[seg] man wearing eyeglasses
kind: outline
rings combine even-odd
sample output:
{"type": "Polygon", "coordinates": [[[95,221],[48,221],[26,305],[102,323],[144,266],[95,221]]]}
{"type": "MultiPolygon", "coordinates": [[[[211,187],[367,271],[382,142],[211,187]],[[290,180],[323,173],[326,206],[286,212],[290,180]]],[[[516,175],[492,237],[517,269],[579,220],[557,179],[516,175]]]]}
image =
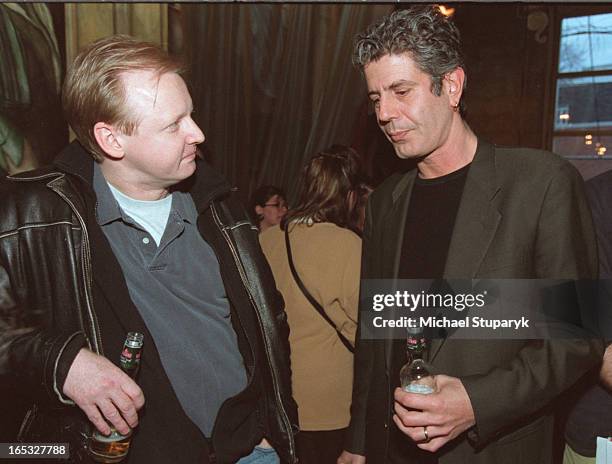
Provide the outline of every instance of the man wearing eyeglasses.
{"type": "Polygon", "coordinates": [[[252,196],[251,207],[257,219],[260,232],[263,232],[269,228],[279,224],[287,212],[288,207],[286,201],[286,196],[283,190],[273,185],[265,185],[258,188],[252,196]]]}

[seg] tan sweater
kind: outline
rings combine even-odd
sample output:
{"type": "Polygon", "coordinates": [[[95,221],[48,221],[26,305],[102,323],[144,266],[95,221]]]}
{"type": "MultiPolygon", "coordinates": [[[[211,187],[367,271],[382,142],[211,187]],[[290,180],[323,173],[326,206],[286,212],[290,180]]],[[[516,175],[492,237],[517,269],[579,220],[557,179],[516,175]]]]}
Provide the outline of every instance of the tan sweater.
{"type": "MultiPolygon", "coordinates": [[[[335,331],[318,313],[303,295],[293,278],[288,263],[283,231],[276,225],[260,235],[261,246],[271,266],[278,289],[284,297],[290,333],[293,394],[298,405],[299,421],[302,430],[311,431],[340,429],[348,426],[353,376],[353,356],[342,343],[335,331]]],[[[318,223],[310,226],[303,224],[290,226],[290,240],[295,267],[306,288],[321,305],[343,335],[354,344],[357,322],[361,251],[361,239],[354,233],[330,223],[318,223]]]]}

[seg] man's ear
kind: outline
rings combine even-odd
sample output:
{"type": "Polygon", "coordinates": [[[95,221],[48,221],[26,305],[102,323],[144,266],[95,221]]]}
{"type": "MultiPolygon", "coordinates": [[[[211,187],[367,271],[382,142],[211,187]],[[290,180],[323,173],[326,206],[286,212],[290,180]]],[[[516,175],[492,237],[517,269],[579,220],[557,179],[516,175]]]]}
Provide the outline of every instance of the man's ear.
{"type": "Polygon", "coordinates": [[[448,96],[451,106],[455,108],[458,107],[462,95],[465,79],[465,72],[462,67],[457,67],[456,69],[446,74],[444,77],[443,83],[444,89],[448,96]]]}
{"type": "Polygon", "coordinates": [[[263,213],[264,211],[262,206],[258,205],[256,205],[254,209],[255,209],[256,214],[263,217],[263,213]]]}
{"type": "Polygon", "coordinates": [[[125,153],[119,136],[119,132],[115,126],[103,122],[99,122],[94,125],[94,136],[99,146],[110,158],[118,160],[124,157],[125,153]]]}

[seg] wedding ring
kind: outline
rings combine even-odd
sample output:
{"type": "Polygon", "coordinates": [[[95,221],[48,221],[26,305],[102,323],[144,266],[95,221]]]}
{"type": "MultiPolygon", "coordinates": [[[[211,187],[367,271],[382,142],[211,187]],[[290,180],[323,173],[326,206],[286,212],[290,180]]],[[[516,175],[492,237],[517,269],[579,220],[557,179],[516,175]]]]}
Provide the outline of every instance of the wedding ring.
{"type": "Polygon", "coordinates": [[[425,436],[424,440],[425,442],[429,442],[429,437],[427,429],[427,426],[424,426],[423,428],[424,438],[425,436]]]}

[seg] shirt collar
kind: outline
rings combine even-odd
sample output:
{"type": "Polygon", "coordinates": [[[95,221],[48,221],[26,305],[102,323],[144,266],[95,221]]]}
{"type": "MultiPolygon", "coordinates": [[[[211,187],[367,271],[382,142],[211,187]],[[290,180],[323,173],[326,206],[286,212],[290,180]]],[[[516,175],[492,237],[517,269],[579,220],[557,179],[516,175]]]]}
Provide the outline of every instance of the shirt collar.
{"type": "Polygon", "coordinates": [[[93,177],[93,187],[97,198],[96,217],[98,224],[102,226],[123,218],[123,214],[106,181],[103,175],[100,167],[98,163],[95,163],[93,177]]]}
{"type": "Polygon", "coordinates": [[[197,220],[197,211],[192,197],[187,193],[179,191],[172,192],[172,203],[171,214],[178,216],[182,220],[191,224],[195,224],[197,220]]]}
{"type": "MultiPolygon", "coordinates": [[[[114,196],[111,191],[98,163],[94,165],[93,185],[97,198],[97,203],[96,214],[98,224],[102,226],[118,220],[123,220],[127,222],[133,222],[125,216],[114,196]]],[[[175,215],[182,220],[195,225],[197,218],[197,211],[191,196],[187,193],[179,191],[172,192],[172,204],[170,213],[175,215]]]]}

